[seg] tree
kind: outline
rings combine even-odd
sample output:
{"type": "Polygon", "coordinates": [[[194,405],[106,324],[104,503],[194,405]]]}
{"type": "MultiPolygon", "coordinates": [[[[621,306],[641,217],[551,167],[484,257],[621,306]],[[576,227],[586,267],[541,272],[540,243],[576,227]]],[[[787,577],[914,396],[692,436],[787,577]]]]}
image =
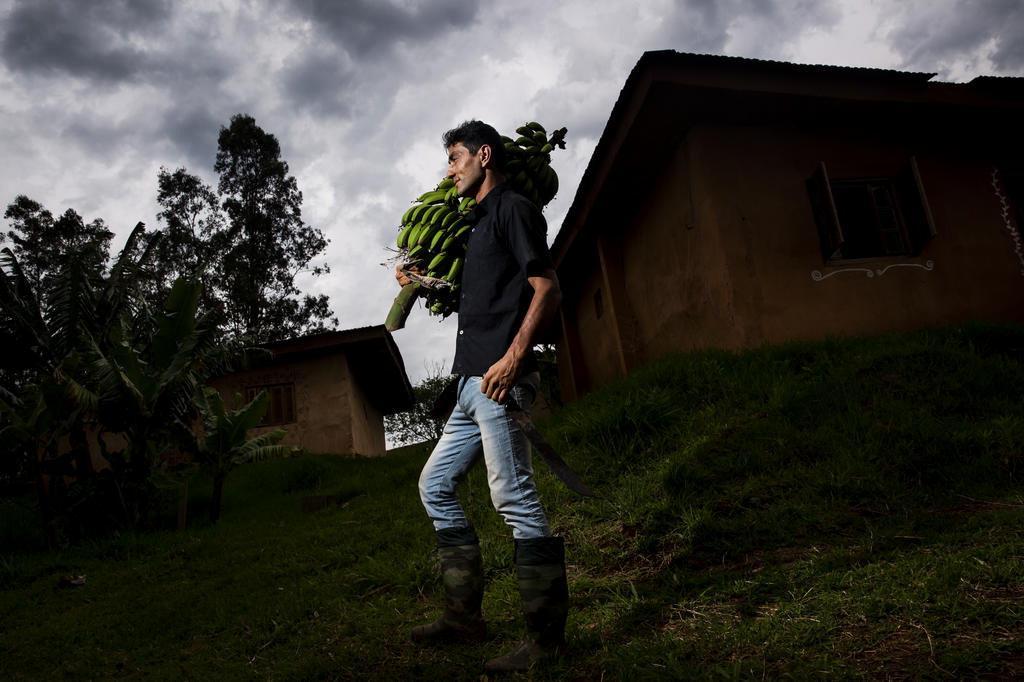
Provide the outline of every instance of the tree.
{"type": "Polygon", "coordinates": [[[158,175],[158,192],[157,199],[161,209],[157,217],[164,225],[160,242],[155,253],[152,274],[154,292],[160,293],[159,300],[163,300],[174,281],[180,278],[194,279],[204,282],[204,303],[209,304],[215,299],[215,275],[218,265],[217,255],[210,247],[213,238],[223,230],[224,222],[217,195],[202,179],[187,172],[186,168],[178,168],[172,172],[162,166],[158,175]]]}
{"type": "Polygon", "coordinates": [[[299,300],[294,281],[299,271],[308,270],[318,276],[329,271],[326,265],[309,268],[311,261],[325,250],[328,242],[321,231],[304,224],[301,215],[302,195],[285,161],[280,158],[281,150],[276,137],[262,130],[251,116],[238,114],[220,131],[215,169],[219,176],[218,189],[226,215],[227,229],[215,236],[211,246],[221,255],[220,281],[224,299],[230,303],[225,310],[229,333],[260,343],[279,338],[322,330],[338,323],[331,316],[326,295],[306,296],[299,300]]]}
{"type": "Polygon", "coordinates": [[[19,463],[15,468],[36,478],[41,513],[50,543],[56,541],[55,515],[61,511],[59,501],[65,475],[88,478],[93,474],[86,433],[95,420],[98,404],[94,389],[96,379],[93,355],[111,351],[111,346],[126,346],[137,305],[138,273],[145,269],[158,236],[146,234],[141,222],[134,228],[122,252],[106,277],[93,247],[67,251],[55,265],[56,269],[34,286],[12,249],[3,248],[0,271],[0,310],[10,325],[5,331],[21,352],[4,356],[4,386],[0,386],[0,411],[5,455],[19,463]],[[17,387],[7,384],[12,375],[18,377],[17,387]],[[69,447],[61,454],[63,438],[69,447]],[[16,375],[5,371],[12,368],[18,370],[16,375]],[[9,364],[13,355],[16,365],[9,364]]]}
{"type": "Polygon", "coordinates": [[[32,287],[41,291],[46,279],[58,271],[68,255],[74,253],[88,254],[94,264],[102,270],[109,256],[109,247],[113,234],[99,218],[87,224],[77,212],[70,208],[55,221],[50,211],[25,195],[19,195],[6,209],[4,216],[11,224],[11,229],[4,235],[0,235],[0,244],[9,239],[13,244],[12,251],[17,258],[27,280],[32,287]]]}
{"type": "Polygon", "coordinates": [[[413,388],[415,402],[413,408],[407,411],[385,416],[385,428],[394,445],[404,445],[439,439],[448,415],[434,415],[432,409],[435,402],[445,387],[449,384],[453,377],[446,372],[443,364],[439,363],[428,367],[428,376],[413,388]]]}
{"type": "Polygon", "coordinates": [[[174,449],[195,450],[192,422],[196,412],[194,400],[206,379],[215,371],[222,356],[212,315],[197,315],[202,285],[194,280],[179,279],[174,284],[152,334],[132,341],[124,324],[111,324],[108,330],[110,342],[104,347],[97,343],[91,345],[90,362],[95,372],[95,389],[80,391],[81,402],[94,408],[103,429],[121,434],[128,443],[122,452],[103,452],[124,489],[132,493],[123,508],[128,522],[134,525],[144,519],[153,469],[161,464],[163,456],[174,449]]]}
{"type": "Polygon", "coordinates": [[[269,394],[262,390],[251,402],[236,410],[227,410],[221,397],[215,389],[207,387],[197,396],[197,404],[204,427],[198,450],[197,460],[213,477],[213,492],[210,510],[210,522],[218,522],[221,513],[224,483],[229,472],[238,465],[287,454],[289,448],[275,444],[285,435],[285,430],[277,429],[248,439],[247,432],[258,425],[269,405],[269,394]]]}

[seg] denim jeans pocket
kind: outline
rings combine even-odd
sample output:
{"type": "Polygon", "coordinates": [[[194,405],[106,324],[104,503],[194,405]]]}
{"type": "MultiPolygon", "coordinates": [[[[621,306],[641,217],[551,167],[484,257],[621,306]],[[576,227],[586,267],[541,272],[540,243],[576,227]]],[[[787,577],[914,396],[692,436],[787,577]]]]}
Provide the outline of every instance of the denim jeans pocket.
{"type": "Polygon", "coordinates": [[[519,382],[514,386],[511,393],[513,398],[522,410],[529,411],[536,400],[539,382],[539,373],[533,372],[520,378],[519,382]]]}

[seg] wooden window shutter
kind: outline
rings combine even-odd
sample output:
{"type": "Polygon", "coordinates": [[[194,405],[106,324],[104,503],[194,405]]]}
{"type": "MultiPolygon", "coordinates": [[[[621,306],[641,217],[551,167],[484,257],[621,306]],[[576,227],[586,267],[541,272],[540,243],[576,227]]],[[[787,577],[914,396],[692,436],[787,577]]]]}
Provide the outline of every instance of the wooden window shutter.
{"type": "Polygon", "coordinates": [[[930,240],[936,236],[937,232],[932,213],[927,198],[917,162],[915,157],[911,156],[908,170],[900,183],[904,200],[902,205],[906,219],[908,235],[911,241],[912,252],[917,255],[930,240]]]}
{"type": "Polygon", "coordinates": [[[827,261],[842,257],[842,249],[845,239],[839,219],[829,181],[827,170],[824,162],[820,162],[818,167],[807,183],[820,233],[823,257],[827,261]]]}

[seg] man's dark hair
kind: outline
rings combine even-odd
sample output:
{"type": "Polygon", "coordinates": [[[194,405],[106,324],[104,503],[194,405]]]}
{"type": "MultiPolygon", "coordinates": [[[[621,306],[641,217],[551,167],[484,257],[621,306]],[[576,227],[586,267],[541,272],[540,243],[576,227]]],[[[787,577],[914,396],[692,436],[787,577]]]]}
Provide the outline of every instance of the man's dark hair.
{"type": "Polygon", "coordinates": [[[444,134],[442,140],[446,150],[452,146],[461,142],[471,154],[475,155],[483,144],[490,145],[492,152],[492,159],[497,169],[503,170],[505,162],[505,152],[504,145],[498,132],[491,126],[481,121],[471,120],[462,123],[444,134]]]}

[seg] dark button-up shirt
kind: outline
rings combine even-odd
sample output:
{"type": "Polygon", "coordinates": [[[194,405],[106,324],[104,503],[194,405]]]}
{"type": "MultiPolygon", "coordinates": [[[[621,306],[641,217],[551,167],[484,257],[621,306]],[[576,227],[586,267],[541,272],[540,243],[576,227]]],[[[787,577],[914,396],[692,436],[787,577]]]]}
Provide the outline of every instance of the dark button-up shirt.
{"type": "MultiPolygon", "coordinates": [[[[479,217],[469,238],[463,269],[459,309],[457,342],[452,374],[481,376],[506,353],[517,333],[532,299],[533,290],[526,279],[553,268],[546,242],[546,222],[538,208],[531,201],[502,184],[492,189],[475,210],[479,217]]],[[[537,369],[536,359],[531,350],[523,360],[521,371],[526,373],[537,369]]]]}

